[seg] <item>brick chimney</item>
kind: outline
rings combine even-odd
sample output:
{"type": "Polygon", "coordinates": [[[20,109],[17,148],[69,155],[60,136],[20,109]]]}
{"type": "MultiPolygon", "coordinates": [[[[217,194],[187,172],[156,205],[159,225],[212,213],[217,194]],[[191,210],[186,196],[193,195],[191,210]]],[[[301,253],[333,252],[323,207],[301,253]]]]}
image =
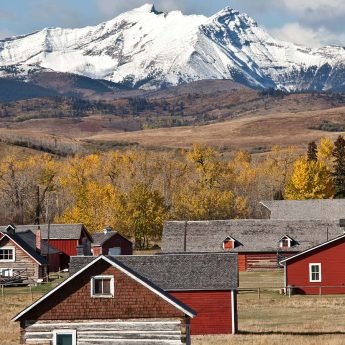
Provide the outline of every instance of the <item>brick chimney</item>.
{"type": "Polygon", "coordinates": [[[39,225],[36,231],[35,238],[36,236],[36,251],[39,252],[41,251],[42,237],[42,235],[41,230],[39,225]]]}

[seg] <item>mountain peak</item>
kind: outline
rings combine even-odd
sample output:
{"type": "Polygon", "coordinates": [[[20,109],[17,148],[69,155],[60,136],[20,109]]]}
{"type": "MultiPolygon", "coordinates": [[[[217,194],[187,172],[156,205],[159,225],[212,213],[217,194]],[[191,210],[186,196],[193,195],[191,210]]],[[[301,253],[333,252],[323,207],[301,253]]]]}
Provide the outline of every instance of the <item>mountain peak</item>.
{"type": "Polygon", "coordinates": [[[249,27],[250,26],[258,26],[257,22],[251,18],[248,14],[244,13],[239,12],[241,11],[236,10],[229,6],[227,6],[214,15],[212,18],[222,24],[227,24],[227,25],[231,22],[235,22],[238,26],[242,26],[244,24],[249,27]]]}
{"type": "Polygon", "coordinates": [[[153,3],[147,3],[143,5],[142,6],[135,9],[134,10],[134,11],[139,12],[150,13],[161,14],[162,12],[157,11],[153,3]]]}

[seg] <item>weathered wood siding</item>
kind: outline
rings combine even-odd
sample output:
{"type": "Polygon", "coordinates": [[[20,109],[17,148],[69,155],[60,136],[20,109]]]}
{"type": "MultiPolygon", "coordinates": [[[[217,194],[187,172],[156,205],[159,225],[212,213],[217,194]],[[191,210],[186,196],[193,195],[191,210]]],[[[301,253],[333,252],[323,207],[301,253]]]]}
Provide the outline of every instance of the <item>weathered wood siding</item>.
{"type": "MultiPolygon", "coordinates": [[[[233,334],[232,323],[232,300],[231,291],[193,291],[187,292],[179,291],[169,293],[197,312],[197,316],[191,320],[191,334],[194,335],[217,334],[233,334]]],[[[233,311],[237,314],[237,309],[233,311]]]]}
{"type": "Polygon", "coordinates": [[[96,344],[119,345],[153,345],[179,345],[183,344],[183,334],[185,319],[135,319],[123,321],[119,320],[84,320],[68,322],[62,320],[46,321],[25,321],[21,325],[23,331],[22,334],[21,344],[32,344],[43,345],[52,344],[53,340],[53,331],[66,329],[71,330],[76,330],[77,334],[77,345],[92,345],[96,344]]]}
{"type": "Polygon", "coordinates": [[[26,271],[21,274],[29,279],[33,279],[35,280],[43,277],[45,272],[43,268],[33,259],[25,252],[18,246],[13,242],[8,239],[5,237],[0,240],[0,248],[5,247],[11,247],[15,248],[15,262],[0,262],[0,268],[6,268],[13,269],[13,272],[26,271]]]}
{"type": "Polygon", "coordinates": [[[286,273],[286,285],[295,286],[294,292],[302,294],[345,294],[345,239],[341,239],[312,252],[300,256],[287,262],[286,273]],[[309,263],[321,263],[321,282],[309,282],[309,263]]]}
{"type": "MultiPolygon", "coordinates": [[[[256,253],[238,253],[238,268],[240,272],[252,270],[268,270],[280,268],[282,267],[278,265],[277,257],[277,253],[269,252],[261,252],[256,253]]],[[[288,257],[296,254],[299,252],[280,252],[279,255],[283,257],[288,257]]]]}

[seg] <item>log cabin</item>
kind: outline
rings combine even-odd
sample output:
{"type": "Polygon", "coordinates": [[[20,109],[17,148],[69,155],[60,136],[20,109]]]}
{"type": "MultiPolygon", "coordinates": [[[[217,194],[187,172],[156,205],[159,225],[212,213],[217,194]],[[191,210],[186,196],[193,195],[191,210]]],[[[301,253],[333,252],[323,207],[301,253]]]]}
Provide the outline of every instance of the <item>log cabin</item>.
{"type": "Polygon", "coordinates": [[[198,253],[225,252],[238,253],[238,259],[239,271],[275,269],[280,268],[279,262],[287,257],[294,255],[314,246],[341,235],[343,231],[339,220],[296,220],[261,219],[257,220],[195,221],[172,221],[164,223],[162,242],[162,253],[198,253]]]}
{"type": "Polygon", "coordinates": [[[53,247],[49,246],[41,240],[39,231],[34,234],[29,230],[24,232],[16,233],[16,227],[10,224],[7,228],[7,232],[0,232],[0,275],[2,283],[9,284],[16,282],[30,283],[40,281],[48,275],[48,266],[51,271],[58,270],[60,257],[60,251],[53,247]]]}
{"type": "MultiPolygon", "coordinates": [[[[117,256],[115,259],[160,287],[165,291],[196,311],[197,316],[191,320],[191,335],[219,334],[235,334],[237,330],[237,292],[238,285],[237,254],[222,253],[218,254],[209,253],[207,254],[194,254],[148,255],[117,256]]],[[[91,257],[76,256],[71,258],[71,274],[77,272],[95,259],[91,257]]]]}
{"type": "Polygon", "coordinates": [[[299,294],[313,295],[332,294],[345,294],[345,233],[343,235],[325,242],[319,245],[315,246],[282,261],[284,268],[284,275],[285,289],[288,294],[292,293],[299,294]]]}
{"type": "Polygon", "coordinates": [[[175,345],[190,344],[190,335],[189,330],[190,320],[196,316],[196,312],[155,284],[113,257],[98,256],[55,288],[18,314],[12,320],[20,322],[21,331],[20,344],[53,345],[67,345],[116,344],[131,345],[138,344],[145,345],[158,344],[175,345]]]}

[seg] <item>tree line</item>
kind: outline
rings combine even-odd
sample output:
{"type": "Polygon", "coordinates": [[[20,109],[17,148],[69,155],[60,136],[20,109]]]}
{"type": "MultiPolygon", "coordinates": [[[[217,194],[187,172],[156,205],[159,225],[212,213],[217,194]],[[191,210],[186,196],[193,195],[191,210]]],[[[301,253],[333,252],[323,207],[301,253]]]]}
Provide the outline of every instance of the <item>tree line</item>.
{"type": "Polygon", "coordinates": [[[137,248],[146,248],[160,240],[164,220],[195,220],[257,218],[262,217],[259,201],[277,199],[303,199],[345,197],[345,140],[340,136],[335,143],[325,137],[318,144],[310,142],[307,153],[302,155],[296,147],[275,147],[264,156],[252,155],[244,151],[235,152],[229,157],[213,148],[195,145],[189,150],[180,150],[165,152],[155,152],[139,149],[110,152],[61,158],[47,154],[19,157],[10,153],[0,158],[0,201],[2,205],[0,213],[1,224],[28,224],[38,222],[84,223],[90,231],[99,231],[106,226],[110,226],[136,241],[137,248]]]}

